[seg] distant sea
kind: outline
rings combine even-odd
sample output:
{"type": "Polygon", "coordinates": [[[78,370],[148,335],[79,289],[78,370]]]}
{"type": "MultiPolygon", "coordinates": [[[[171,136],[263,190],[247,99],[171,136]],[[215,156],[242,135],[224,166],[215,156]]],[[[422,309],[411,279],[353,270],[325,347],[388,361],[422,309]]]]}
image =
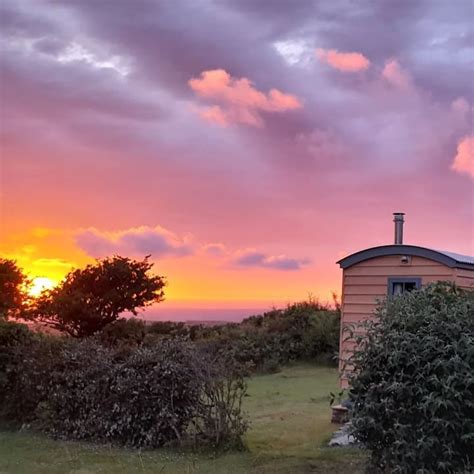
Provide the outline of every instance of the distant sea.
{"type": "Polygon", "coordinates": [[[240,322],[245,318],[253,315],[260,314],[271,309],[271,307],[249,308],[184,308],[168,307],[164,306],[160,308],[158,305],[139,313],[140,318],[149,321],[177,321],[188,322],[213,323],[240,322]]]}

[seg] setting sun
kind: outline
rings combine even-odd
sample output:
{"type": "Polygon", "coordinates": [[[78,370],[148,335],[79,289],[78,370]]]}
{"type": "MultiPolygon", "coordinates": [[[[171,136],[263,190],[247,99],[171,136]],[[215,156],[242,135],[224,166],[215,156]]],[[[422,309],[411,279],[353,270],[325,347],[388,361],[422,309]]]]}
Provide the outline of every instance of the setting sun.
{"type": "Polygon", "coordinates": [[[32,285],[28,292],[32,297],[37,297],[44,291],[53,288],[58,283],[47,277],[37,277],[32,280],[32,285]]]}

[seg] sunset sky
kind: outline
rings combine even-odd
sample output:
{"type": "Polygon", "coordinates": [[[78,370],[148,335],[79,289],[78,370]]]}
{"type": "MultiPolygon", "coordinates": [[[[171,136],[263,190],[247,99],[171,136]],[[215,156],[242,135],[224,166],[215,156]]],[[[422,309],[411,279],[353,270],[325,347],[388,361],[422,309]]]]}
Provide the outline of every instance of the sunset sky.
{"type": "Polygon", "coordinates": [[[474,256],[474,132],[473,128],[474,4],[471,0],[382,1],[378,0],[191,0],[187,1],[105,0],[50,1],[4,0],[0,4],[1,40],[1,164],[0,251],[4,257],[14,258],[32,276],[58,281],[73,267],[83,266],[98,257],[115,254],[139,258],[151,253],[156,272],[167,277],[166,299],[159,314],[187,318],[197,308],[212,319],[303,299],[310,293],[324,300],[340,290],[341,271],[335,262],[347,254],[367,247],[393,243],[392,211],[406,212],[405,242],[474,256]]]}

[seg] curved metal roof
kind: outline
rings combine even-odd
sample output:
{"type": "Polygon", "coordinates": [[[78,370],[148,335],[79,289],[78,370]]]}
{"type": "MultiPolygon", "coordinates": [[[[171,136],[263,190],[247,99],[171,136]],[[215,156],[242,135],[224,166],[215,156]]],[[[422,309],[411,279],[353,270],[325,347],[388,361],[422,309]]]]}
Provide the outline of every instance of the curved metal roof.
{"type": "Polygon", "coordinates": [[[408,245],[387,245],[370,248],[360,251],[350,255],[336,262],[344,269],[363,261],[373,258],[384,256],[395,255],[420,256],[438,262],[452,268],[465,268],[474,271],[474,257],[470,256],[466,256],[450,252],[435,250],[423,247],[408,245]]]}

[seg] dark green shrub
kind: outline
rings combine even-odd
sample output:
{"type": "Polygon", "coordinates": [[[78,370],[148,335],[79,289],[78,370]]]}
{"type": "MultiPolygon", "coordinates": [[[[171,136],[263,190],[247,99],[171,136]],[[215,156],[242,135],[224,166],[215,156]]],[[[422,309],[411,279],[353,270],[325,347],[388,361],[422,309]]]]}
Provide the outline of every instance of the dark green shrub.
{"type": "Polygon", "coordinates": [[[27,325],[13,322],[10,322],[0,319],[0,350],[9,347],[23,343],[34,339],[34,335],[29,329],[27,325]]]}
{"type": "Polygon", "coordinates": [[[124,345],[135,346],[141,344],[144,340],[147,333],[147,329],[144,322],[133,318],[127,319],[122,318],[105,326],[97,336],[101,343],[109,346],[124,345]]]}
{"type": "Polygon", "coordinates": [[[51,433],[66,438],[104,440],[126,445],[150,447],[163,445],[172,440],[180,439],[195,416],[200,397],[201,381],[195,366],[194,352],[190,347],[177,341],[164,343],[155,348],[137,348],[127,357],[116,360],[113,351],[88,340],[81,343],[71,343],[64,349],[60,364],[56,365],[49,380],[51,387],[48,398],[40,403],[42,428],[51,433]]]}
{"type": "MultiPolygon", "coordinates": [[[[0,399],[4,399],[7,394],[9,383],[11,366],[15,363],[12,348],[13,347],[20,344],[26,345],[32,339],[32,334],[26,325],[8,322],[0,318],[0,399]]],[[[0,411],[6,411],[5,406],[0,406],[0,411]]]]}
{"type": "Polygon", "coordinates": [[[263,362],[260,368],[261,373],[267,374],[276,373],[281,371],[281,367],[280,362],[277,358],[268,358],[263,361],[263,362]]]}
{"type": "Polygon", "coordinates": [[[217,364],[197,351],[192,344],[178,339],[161,341],[152,347],[134,346],[105,346],[93,337],[80,341],[69,338],[56,338],[33,335],[31,339],[20,337],[17,343],[4,348],[9,360],[5,379],[0,392],[0,420],[31,424],[35,428],[65,439],[94,440],[136,447],[155,447],[192,438],[198,443],[210,443],[214,446],[235,445],[246,428],[238,405],[245,393],[242,377],[234,371],[217,364]]]}
{"type": "Polygon", "coordinates": [[[226,360],[230,363],[243,365],[247,370],[268,373],[278,370],[280,365],[297,360],[304,360],[336,365],[339,342],[340,312],[311,299],[293,304],[284,309],[274,309],[261,315],[252,316],[244,320],[240,324],[234,323],[213,326],[201,325],[188,326],[184,323],[174,322],[156,322],[146,327],[147,334],[143,342],[146,346],[152,346],[167,338],[182,338],[194,342],[201,351],[209,352],[211,356],[226,360]]]}
{"type": "Polygon", "coordinates": [[[280,310],[276,309],[259,316],[254,316],[243,321],[242,328],[250,337],[256,345],[260,346],[256,353],[260,355],[260,360],[254,360],[257,367],[267,365],[264,361],[267,357],[270,361],[277,359],[279,364],[283,364],[297,360],[318,361],[323,360],[336,363],[339,342],[340,312],[329,308],[311,300],[289,305],[286,309],[280,310]]]}
{"type": "Polygon", "coordinates": [[[158,336],[169,337],[187,337],[189,333],[189,327],[182,322],[162,321],[158,321],[150,324],[147,328],[147,333],[158,336]]]}
{"type": "Polygon", "coordinates": [[[278,337],[269,335],[268,333],[257,333],[245,332],[236,337],[232,337],[229,335],[224,335],[218,338],[195,342],[196,346],[203,352],[208,354],[218,360],[222,360],[233,366],[237,365],[241,367],[249,374],[256,371],[263,372],[267,360],[277,361],[279,364],[282,359],[280,348],[278,344],[278,337]]]}
{"type": "Polygon", "coordinates": [[[208,351],[211,355],[243,365],[246,369],[263,373],[270,373],[278,370],[279,366],[292,361],[301,360],[320,362],[335,365],[337,360],[337,353],[339,341],[340,313],[312,300],[293,304],[284,309],[275,309],[266,313],[245,319],[242,323],[211,327],[199,326],[191,328],[190,337],[201,349],[208,351]]]}
{"type": "Polygon", "coordinates": [[[48,383],[51,372],[51,368],[58,359],[64,339],[31,332],[25,325],[13,323],[0,323],[0,419],[8,421],[19,421],[23,423],[27,423],[35,419],[35,410],[39,401],[45,397],[49,389],[48,383]]]}
{"type": "Polygon", "coordinates": [[[376,319],[365,324],[366,336],[356,336],[358,347],[352,358],[356,374],[351,383],[351,397],[353,401],[353,433],[371,452],[371,472],[418,473],[466,472],[474,467],[474,297],[472,292],[465,292],[448,283],[438,283],[399,297],[391,298],[378,307],[376,319]]]}

